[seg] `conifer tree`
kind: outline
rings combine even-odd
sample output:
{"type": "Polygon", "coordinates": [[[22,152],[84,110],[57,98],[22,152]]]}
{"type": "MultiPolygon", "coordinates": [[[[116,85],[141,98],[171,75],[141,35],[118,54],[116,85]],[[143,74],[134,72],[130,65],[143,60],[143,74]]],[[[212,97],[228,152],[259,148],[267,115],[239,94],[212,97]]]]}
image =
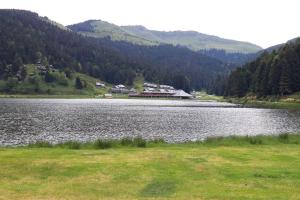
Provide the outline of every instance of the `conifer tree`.
{"type": "Polygon", "coordinates": [[[76,89],[83,89],[83,84],[80,78],[78,77],[76,77],[75,84],[76,89]]]}

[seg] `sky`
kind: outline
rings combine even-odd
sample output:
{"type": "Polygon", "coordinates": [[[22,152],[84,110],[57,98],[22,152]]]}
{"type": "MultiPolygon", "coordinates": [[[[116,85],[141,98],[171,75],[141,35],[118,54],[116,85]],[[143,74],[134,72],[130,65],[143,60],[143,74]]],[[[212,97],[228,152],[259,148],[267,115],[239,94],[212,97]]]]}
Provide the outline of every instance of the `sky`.
{"type": "Polygon", "coordinates": [[[149,29],[165,31],[184,30],[192,30],[207,34],[214,35],[225,38],[250,42],[258,45],[264,48],[285,42],[290,39],[300,36],[300,28],[299,24],[300,16],[300,0],[0,0],[0,8],[6,8],[23,9],[37,12],[40,16],[45,16],[64,25],[68,25],[92,19],[100,19],[118,25],[143,25],[149,29]]]}

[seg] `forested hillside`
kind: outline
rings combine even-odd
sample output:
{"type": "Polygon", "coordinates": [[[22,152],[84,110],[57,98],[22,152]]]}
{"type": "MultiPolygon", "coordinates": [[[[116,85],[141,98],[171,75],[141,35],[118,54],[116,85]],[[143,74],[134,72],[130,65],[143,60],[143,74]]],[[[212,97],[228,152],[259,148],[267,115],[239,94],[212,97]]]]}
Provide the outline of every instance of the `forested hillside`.
{"type": "Polygon", "coordinates": [[[27,70],[24,64],[40,63],[46,67],[53,66],[54,69],[64,73],[67,77],[69,72],[80,72],[100,79],[109,83],[122,83],[131,85],[135,77],[142,75],[148,81],[170,84],[188,91],[192,88],[197,89],[207,88],[211,86],[211,81],[220,75],[223,75],[229,72],[230,67],[218,60],[200,54],[181,47],[175,47],[171,45],[153,46],[141,46],[123,42],[115,42],[107,38],[100,39],[87,37],[82,36],[63,27],[63,28],[48,20],[40,17],[35,13],[19,10],[0,10],[0,78],[7,81],[12,78],[17,79],[18,85],[23,83],[27,70]]]}
{"type": "Polygon", "coordinates": [[[300,91],[300,39],[290,42],[276,50],[269,53],[267,51],[256,60],[247,64],[243,67],[239,68],[232,72],[228,79],[226,88],[225,95],[232,96],[244,96],[248,94],[256,95],[257,97],[261,97],[269,95],[273,95],[280,96],[289,94],[300,91]]]}
{"type": "Polygon", "coordinates": [[[243,53],[234,53],[226,52],[225,50],[215,49],[209,49],[207,50],[199,50],[198,52],[205,55],[221,60],[222,62],[235,64],[238,65],[242,65],[248,62],[255,60],[261,53],[262,52],[252,53],[247,53],[249,54],[243,53]]]}

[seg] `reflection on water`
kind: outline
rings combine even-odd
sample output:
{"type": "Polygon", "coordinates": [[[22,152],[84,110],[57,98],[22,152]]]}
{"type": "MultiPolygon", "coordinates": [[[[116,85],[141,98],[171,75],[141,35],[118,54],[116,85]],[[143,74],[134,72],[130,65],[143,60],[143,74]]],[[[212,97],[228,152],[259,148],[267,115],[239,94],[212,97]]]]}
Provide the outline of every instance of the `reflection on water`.
{"type": "Polygon", "coordinates": [[[100,138],[120,138],[128,136],[132,137],[140,135],[147,139],[162,138],[170,142],[180,142],[188,140],[196,140],[203,139],[210,136],[224,136],[232,134],[244,135],[265,134],[275,134],[283,132],[291,132],[300,131],[300,111],[289,112],[288,110],[257,109],[251,108],[239,108],[232,104],[224,103],[192,101],[158,100],[123,100],[89,99],[73,100],[51,99],[0,99],[0,145],[9,145],[24,144],[40,140],[47,140],[55,143],[70,140],[88,141],[100,138]]]}

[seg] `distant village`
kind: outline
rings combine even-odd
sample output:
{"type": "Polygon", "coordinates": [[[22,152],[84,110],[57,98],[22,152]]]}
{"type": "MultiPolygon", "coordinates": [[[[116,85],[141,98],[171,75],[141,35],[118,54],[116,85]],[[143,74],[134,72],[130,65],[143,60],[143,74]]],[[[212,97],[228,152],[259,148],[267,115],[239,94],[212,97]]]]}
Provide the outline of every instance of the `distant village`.
{"type": "MultiPolygon", "coordinates": [[[[114,94],[119,95],[117,94],[125,95],[129,97],[142,98],[170,98],[185,99],[189,99],[193,98],[193,95],[189,94],[182,90],[178,90],[173,87],[174,86],[168,85],[162,85],[153,83],[145,82],[143,84],[143,89],[142,91],[138,91],[134,88],[129,88],[126,86],[122,84],[115,85],[111,87],[104,96],[106,98],[112,98],[114,94]]],[[[40,72],[40,74],[45,75],[47,71],[49,71],[54,72],[58,70],[51,65],[47,66],[43,65],[39,62],[35,66],[40,72]]],[[[105,83],[96,80],[95,84],[96,88],[109,88],[105,83]]]]}
{"type": "MultiPolygon", "coordinates": [[[[182,90],[176,90],[173,86],[167,85],[162,85],[151,83],[145,82],[143,85],[144,88],[142,92],[135,91],[137,90],[133,88],[129,88],[124,85],[121,84],[113,86],[110,90],[111,94],[106,94],[103,96],[108,97],[112,97],[112,94],[126,94],[130,97],[151,98],[171,98],[186,99],[190,99],[194,97],[190,94],[189,94],[182,90]]],[[[105,87],[105,84],[100,82],[96,82],[96,87],[105,87]]]]}

